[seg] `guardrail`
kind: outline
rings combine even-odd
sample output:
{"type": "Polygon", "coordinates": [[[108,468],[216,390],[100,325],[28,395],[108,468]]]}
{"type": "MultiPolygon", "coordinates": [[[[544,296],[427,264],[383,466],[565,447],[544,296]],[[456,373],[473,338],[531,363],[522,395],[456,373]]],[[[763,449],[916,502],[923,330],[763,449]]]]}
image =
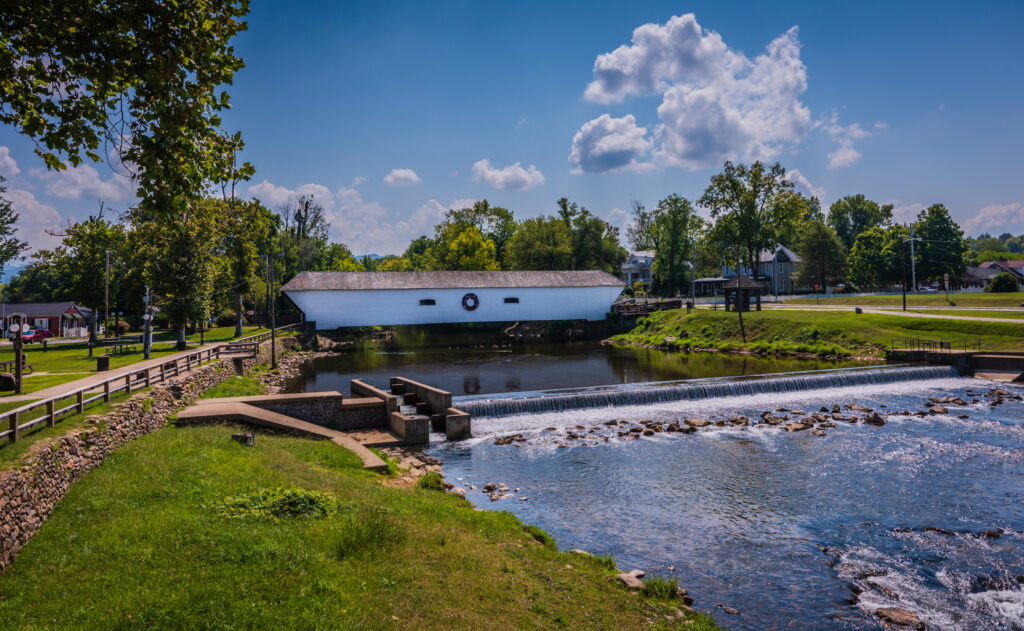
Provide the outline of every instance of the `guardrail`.
{"type": "MultiPolygon", "coordinates": [[[[261,333],[256,334],[240,338],[230,343],[231,344],[238,344],[250,342],[254,342],[259,343],[271,339],[271,331],[266,331],[261,333]]],[[[295,323],[287,325],[275,328],[275,332],[279,333],[286,330],[298,327],[299,323],[295,323]]]]}
{"type": "Polygon", "coordinates": [[[941,352],[950,352],[963,350],[965,352],[973,350],[980,351],[982,338],[969,338],[956,342],[948,340],[939,340],[919,338],[894,338],[891,343],[891,349],[895,350],[941,352]]]}
{"type": "MultiPolygon", "coordinates": [[[[222,353],[229,350],[230,344],[220,344],[189,352],[158,364],[132,370],[107,379],[74,389],[59,395],[39,400],[0,414],[0,439],[6,439],[8,444],[16,442],[22,433],[43,424],[52,428],[61,417],[83,413],[86,406],[99,401],[109,402],[113,394],[124,392],[130,395],[133,391],[151,386],[194,369],[206,362],[222,358],[222,353]],[[32,417],[22,423],[22,419],[39,410],[44,410],[41,415],[32,417]]],[[[257,345],[262,341],[270,338],[270,331],[238,340],[246,346],[257,345]]],[[[297,326],[293,324],[277,328],[277,332],[297,326]]]]}

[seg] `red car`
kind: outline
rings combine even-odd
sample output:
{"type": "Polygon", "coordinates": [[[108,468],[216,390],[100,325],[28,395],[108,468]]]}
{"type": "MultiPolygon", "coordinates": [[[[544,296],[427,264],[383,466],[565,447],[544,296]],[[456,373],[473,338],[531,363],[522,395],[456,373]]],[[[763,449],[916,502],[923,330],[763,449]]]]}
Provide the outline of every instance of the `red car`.
{"type": "Polygon", "coordinates": [[[28,330],[23,332],[22,336],[23,342],[27,343],[40,342],[48,336],[49,331],[40,330],[28,330]]]}

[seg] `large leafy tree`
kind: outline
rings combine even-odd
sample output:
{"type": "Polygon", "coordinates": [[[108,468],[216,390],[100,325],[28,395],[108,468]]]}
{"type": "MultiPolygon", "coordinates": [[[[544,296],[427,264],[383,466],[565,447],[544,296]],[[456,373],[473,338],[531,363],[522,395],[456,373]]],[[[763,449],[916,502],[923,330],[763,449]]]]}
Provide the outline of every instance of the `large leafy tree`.
{"type": "Polygon", "coordinates": [[[507,260],[509,268],[513,270],[561,270],[570,269],[572,253],[569,229],[565,221],[557,217],[549,216],[526,219],[521,223],[508,245],[507,260]]]}
{"type": "Polygon", "coordinates": [[[592,214],[589,210],[563,197],[557,201],[558,215],[569,229],[571,253],[569,270],[601,270],[611,273],[618,273],[628,254],[619,244],[619,230],[592,214]]]}
{"type": "Polygon", "coordinates": [[[489,240],[494,243],[496,259],[504,265],[506,248],[517,227],[512,212],[505,208],[490,205],[487,198],[474,203],[472,207],[448,210],[444,219],[435,231],[435,237],[440,243],[443,238],[450,242],[469,227],[475,227],[485,240],[489,240]]]}
{"type": "Polygon", "coordinates": [[[779,164],[765,165],[759,161],[751,165],[725,163],[722,172],[713,176],[698,204],[709,209],[714,220],[714,241],[731,253],[727,258],[737,258],[739,264],[756,271],[761,251],[775,246],[803,209],[795,202],[792,194],[793,184],[785,178],[785,169],[779,164]]]}
{"type": "Polygon", "coordinates": [[[880,205],[861,194],[843,197],[832,204],[828,214],[827,223],[835,232],[848,250],[852,248],[857,235],[875,227],[887,227],[892,221],[892,205],[880,205]]]}
{"type": "Polygon", "coordinates": [[[21,303],[42,302],[52,302],[72,299],[67,277],[62,274],[54,259],[52,251],[41,250],[34,253],[32,262],[17,273],[3,289],[3,300],[7,302],[21,303]]]}
{"type": "Polygon", "coordinates": [[[230,285],[225,294],[234,296],[236,300],[235,317],[235,336],[240,337],[243,333],[245,296],[254,294],[260,275],[261,255],[269,249],[272,227],[274,222],[273,213],[258,202],[241,202],[233,198],[226,202],[210,202],[219,206],[224,218],[222,222],[223,255],[227,270],[227,280],[230,285]]]}
{"type": "Polygon", "coordinates": [[[432,269],[431,262],[431,254],[434,244],[433,240],[425,235],[422,235],[412,241],[403,254],[402,258],[408,261],[409,269],[415,271],[423,271],[432,269]]]}
{"type": "Polygon", "coordinates": [[[844,279],[846,263],[846,250],[836,233],[819,218],[806,222],[797,244],[797,250],[802,260],[798,275],[798,282],[803,285],[817,285],[823,289],[844,279]]]}
{"type": "Polygon", "coordinates": [[[653,210],[652,229],[654,237],[655,257],[652,267],[653,282],[657,291],[664,295],[678,295],[685,286],[687,271],[691,269],[686,265],[686,261],[691,258],[692,248],[700,237],[704,222],[696,213],[691,203],[686,199],[673,194],[659,202],[658,206],[653,210]]]}
{"type": "Polygon", "coordinates": [[[904,279],[904,270],[909,269],[910,263],[909,250],[904,241],[909,235],[909,229],[901,225],[893,225],[885,228],[879,227],[870,228],[857,236],[847,259],[847,276],[852,283],[861,288],[881,288],[902,283],[904,279]]]}
{"type": "Polygon", "coordinates": [[[458,236],[449,244],[444,256],[445,269],[456,270],[496,270],[500,269],[495,256],[496,249],[493,241],[485,238],[475,226],[471,226],[460,232],[458,236]]]}
{"type": "Polygon", "coordinates": [[[917,266],[917,278],[923,280],[941,280],[947,272],[951,278],[958,278],[967,270],[964,257],[968,249],[964,241],[962,229],[952,218],[947,208],[941,204],[935,204],[920,212],[914,226],[915,236],[921,239],[917,246],[918,261],[917,266]]]}
{"type": "Polygon", "coordinates": [[[654,211],[647,211],[645,205],[634,199],[631,203],[631,214],[633,221],[627,226],[626,233],[627,241],[634,250],[638,251],[649,250],[655,248],[654,219],[654,211]]]}

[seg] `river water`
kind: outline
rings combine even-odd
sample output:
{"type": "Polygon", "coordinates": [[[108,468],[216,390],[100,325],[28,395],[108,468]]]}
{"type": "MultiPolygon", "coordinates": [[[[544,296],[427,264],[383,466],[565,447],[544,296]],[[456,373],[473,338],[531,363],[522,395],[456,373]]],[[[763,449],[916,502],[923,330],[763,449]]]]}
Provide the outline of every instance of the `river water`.
{"type": "MultiPolygon", "coordinates": [[[[1021,395],[1022,387],[945,376],[930,379],[589,409],[473,418],[474,438],[451,444],[436,436],[427,452],[444,461],[447,480],[468,489],[467,497],[482,509],[510,511],[553,534],[561,547],[614,555],[620,567],[678,579],[696,599],[696,607],[715,616],[727,628],[741,630],[882,629],[871,613],[881,606],[898,606],[916,612],[931,630],[1024,630],[1024,403],[1013,401],[994,406],[982,394],[998,385],[1021,395]],[[891,414],[883,427],[839,422],[822,437],[766,425],[707,427],[694,434],[660,433],[633,439],[618,436],[624,427],[607,422],[671,421],[689,418],[722,419],[739,414],[755,419],[764,411],[782,408],[809,410],[854,402],[891,414]],[[961,396],[970,403],[927,418],[895,413],[921,410],[930,396],[961,396]],[[520,489],[510,498],[492,502],[481,490],[488,481],[520,489]],[[495,438],[520,433],[525,441],[495,446],[495,438]]],[[[367,349],[308,367],[300,388],[348,390],[340,380],[360,376],[385,386],[388,375],[403,374],[475,399],[485,393],[837,368],[823,362],[795,363],[722,356],[664,354],[585,345],[504,349],[367,349]]]]}

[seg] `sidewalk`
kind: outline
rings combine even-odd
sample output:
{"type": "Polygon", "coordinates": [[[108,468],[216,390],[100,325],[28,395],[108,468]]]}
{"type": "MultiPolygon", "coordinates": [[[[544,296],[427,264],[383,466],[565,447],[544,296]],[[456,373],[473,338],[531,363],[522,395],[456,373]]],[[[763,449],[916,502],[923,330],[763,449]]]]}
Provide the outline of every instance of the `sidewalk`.
{"type": "Polygon", "coordinates": [[[102,383],[112,378],[147,369],[158,369],[161,365],[175,361],[187,355],[202,350],[219,346],[220,343],[205,345],[143,361],[107,371],[94,373],[84,378],[57,385],[27,394],[15,395],[4,397],[1,401],[8,402],[33,401],[62,395],[80,388],[102,383]]]}

